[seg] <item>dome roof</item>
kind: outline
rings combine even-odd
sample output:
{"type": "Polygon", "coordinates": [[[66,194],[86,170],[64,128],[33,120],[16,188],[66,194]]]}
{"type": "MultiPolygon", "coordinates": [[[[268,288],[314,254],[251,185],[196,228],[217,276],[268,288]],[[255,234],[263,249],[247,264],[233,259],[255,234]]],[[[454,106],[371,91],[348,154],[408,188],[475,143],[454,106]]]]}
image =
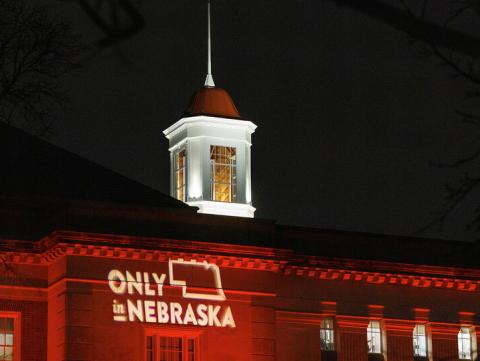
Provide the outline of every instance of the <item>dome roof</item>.
{"type": "Polygon", "coordinates": [[[205,115],[232,118],[240,118],[240,115],[231,97],[224,89],[216,87],[203,87],[196,91],[193,95],[187,108],[184,113],[186,116],[205,115]]]}

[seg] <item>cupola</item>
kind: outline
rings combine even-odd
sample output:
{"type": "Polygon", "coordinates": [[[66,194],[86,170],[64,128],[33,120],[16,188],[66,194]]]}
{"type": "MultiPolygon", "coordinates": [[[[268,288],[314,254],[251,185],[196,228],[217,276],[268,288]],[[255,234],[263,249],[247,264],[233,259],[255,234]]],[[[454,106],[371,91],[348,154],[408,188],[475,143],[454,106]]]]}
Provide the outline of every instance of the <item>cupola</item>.
{"type": "Polygon", "coordinates": [[[252,205],[251,186],[251,136],[257,126],[250,121],[242,119],[231,97],[225,89],[215,87],[211,70],[210,2],[208,8],[208,63],[205,85],[194,93],[184,113],[182,118],[164,131],[169,143],[171,170],[171,196],[199,209],[198,212],[221,215],[247,217],[253,217],[255,209],[252,205]]]}

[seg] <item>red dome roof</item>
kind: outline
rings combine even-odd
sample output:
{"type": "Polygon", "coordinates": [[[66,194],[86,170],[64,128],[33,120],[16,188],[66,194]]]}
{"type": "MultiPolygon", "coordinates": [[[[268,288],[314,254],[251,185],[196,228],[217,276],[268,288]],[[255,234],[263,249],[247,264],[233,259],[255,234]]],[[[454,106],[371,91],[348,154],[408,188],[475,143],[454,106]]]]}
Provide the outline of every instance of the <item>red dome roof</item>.
{"type": "Polygon", "coordinates": [[[232,118],[240,118],[240,115],[231,97],[224,89],[215,87],[203,87],[194,93],[186,110],[184,114],[188,116],[203,115],[232,118]]]}

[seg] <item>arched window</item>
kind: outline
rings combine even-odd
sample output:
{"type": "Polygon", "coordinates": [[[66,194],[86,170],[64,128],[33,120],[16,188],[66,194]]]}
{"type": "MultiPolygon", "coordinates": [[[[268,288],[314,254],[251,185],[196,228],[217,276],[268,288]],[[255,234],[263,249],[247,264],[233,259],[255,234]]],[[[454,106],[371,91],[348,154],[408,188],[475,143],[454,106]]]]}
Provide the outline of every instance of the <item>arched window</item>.
{"type": "Polygon", "coordinates": [[[466,327],[461,327],[459,332],[458,335],[458,349],[459,359],[464,360],[472,360],[472,332],[470,328],[466,327]]]}
{"type": "Polygon", "coordinates": [[[416,325],[413,331],[413,346],[414,356],[421,357],[426,357],[427,355],[427,340],[426,329],[425,325],[421,324],[417,324],[419,325],[416,325]]]}
{"type": "Polygon", "coordinates": [[[379,321],[370,321],[370,322],[367,328],[367,334],[368,352],[374,354],[378,354],[382,353],[382,338],[381,334],[382,332],[381,328],[380,323],[379,321]]]}
{"type": "Polygon", "coordinates": [[[334,324],[333,319],[329,318],[322,320],[320,326],[320,332],[321,350],[324,351],[333,351],[335,350],[334,341],[334,324]]]}

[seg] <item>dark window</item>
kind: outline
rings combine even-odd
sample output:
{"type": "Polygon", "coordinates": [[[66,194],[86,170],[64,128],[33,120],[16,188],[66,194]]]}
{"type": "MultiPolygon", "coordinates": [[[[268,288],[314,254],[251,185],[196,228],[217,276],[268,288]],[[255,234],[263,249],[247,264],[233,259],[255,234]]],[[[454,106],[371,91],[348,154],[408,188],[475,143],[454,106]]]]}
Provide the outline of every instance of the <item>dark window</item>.
{"type": "Polygon", "coordinates": [[[150,335],[146,337],[146,361],[196,361],[197,352],[196,339],[194,338],[182,336],[177,337],[158,335],[150,335]]]}

